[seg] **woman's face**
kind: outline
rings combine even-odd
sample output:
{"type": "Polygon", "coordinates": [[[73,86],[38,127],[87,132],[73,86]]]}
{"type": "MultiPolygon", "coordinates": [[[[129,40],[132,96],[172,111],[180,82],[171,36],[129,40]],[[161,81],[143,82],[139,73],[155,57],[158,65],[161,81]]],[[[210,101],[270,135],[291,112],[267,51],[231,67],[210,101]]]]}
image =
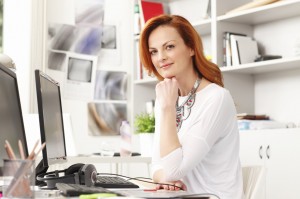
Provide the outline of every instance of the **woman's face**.
{"type": "Polygon", "coordinates": [[[192,56],[194,55],[194,51],[185,45],[183,40],[180,35],[175,28],[168,26],[160,26],[152,31],[149,37],[148,41],[149,47],[149,51],[151,58],[153,64],[160,75],[164,78],[168,78],[184,76],[186,77],[190,72],[193,72],[193,67],[192,56]]]}

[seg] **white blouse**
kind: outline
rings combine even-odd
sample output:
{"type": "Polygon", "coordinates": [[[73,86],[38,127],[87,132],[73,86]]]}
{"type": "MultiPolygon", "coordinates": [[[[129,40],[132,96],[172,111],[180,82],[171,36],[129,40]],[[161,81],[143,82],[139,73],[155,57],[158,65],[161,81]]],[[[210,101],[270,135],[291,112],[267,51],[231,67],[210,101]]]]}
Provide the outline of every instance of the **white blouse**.
{"type": "MultiPolygon", "coordinates": [[[[159,140],[160,138],[160,107],[157,100],[155,106],[155,114],[156,120],[155,129],[154,148],[152,160],[152,174],[159,169],[163,169],[167,181],[182,180],[187,186],[188,192],[195,193],[210,193],[215,194],[222,199],[241,199],[243,195],[243,189],[242,174],[239,157],[239,135],[236,117],[236,110],[230,93],[225,89],[213,83],[207,86],[203,89],[196,93],[196,97],[195,102],[191,109],[191,112],[188,118],[182,122],[182,125],[178,135],[181,146],[163,158],[160,158],[159,140]]],[[[183,102],[187,96],[179,98],[179,105],[183,102]]]]}

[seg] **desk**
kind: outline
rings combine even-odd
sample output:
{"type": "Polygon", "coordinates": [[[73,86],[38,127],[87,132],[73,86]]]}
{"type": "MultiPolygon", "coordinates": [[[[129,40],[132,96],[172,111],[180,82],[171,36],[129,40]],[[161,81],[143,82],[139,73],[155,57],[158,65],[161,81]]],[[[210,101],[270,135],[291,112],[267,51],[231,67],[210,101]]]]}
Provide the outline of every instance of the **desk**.
{"type": "MultiPolygon", "coordinates": [[[[183,196],[194,196],[194,198],[198,198],[200,199],[200,195],[202,199],[219,199],[217,196],[205,194],[206,195],[198,194],[190,194],[184,191],[170,191],[166,190],[150,191],[143,191],[146,189],[152,189],[156,186],[155,185],[134,180],[133,182],[139,185],[141,187],[138,189],[111,189],[109,190],[116,191],[122,195],[126,195],[129,197],[110,197],[110,199],[135,198],[148,198],[146,197],[155,198],[181,198],[179,197],[186,198],[183,196]]],[[[80,197],[65,197],[61,195],[60,195],[58,190],[40,190],[36,186],[36,191],[35,198],[39,199],[42,198],[64,199],[77,199],[80,197]]],[[[185,197],[188,198],[190,197],[185,197]]]]}
{"type": "MultiPolygon", "coordinates": [[[[60,195],[58,190],[38,190],[38,188],[36,188],[35,197],[37,199],[47,199],[45,198],[54,199],[77,199],[80,197],[65,197],[61,195],[60,195]]],[[[158,194],[163,194],[165,190],[160,190],[159,192],[151,194],[154,198],[157,193],[157,198],[159,198],[158,194]]],[[[220,199],[215,196],[211,195],[203,195],[203,197],[207,197],[209,199],[220,199]]],[[[133,197],[111,197],[108,199],[123,199],[127,198],[128,199],[133,197]]],[[[176,192],[172,192],[175,194],[176,194],[176,192]]],[[[165,192],[169,192],[167,191],[165,191],[165,192]]]]}
{"type": "MultiPolygon", "coordinates": [[[[72,163],[71,164],[80,162],[89,163],[112,163],[116,164],[116,167],[118,171],[118,165],[124,163],[144,163],[148,165],[148,168],[151,162],[151,158],[149,157],[142,157],[138,156],[128,157],[112,157],[92,156],[78,156],[74,157],[68,157],[68,163],[72,163]]],[[[37,187],[36,191],[35,198],[39,199],[42,198],[64,199],[68,198],[60,195],[58,190],[39,190],[37,187]]],[[[134,195],[139,196],[143,193],[143,189],[148,188],[153,188],[153,185],[151,184],[140,182],[135,181],[133,182],[139,185],[140,185],[141,189],[136,189],[135,188],[136,192],[135,194],[133,189],[128,190],[133,193],[131,194],[134,195]]],[[[161,191],[154,192],[152,193],[152,197],[154,197],[161,198],[162,194],[170,192],[171,191],[160,190],[161,191]]],[[[175,194],[172,196],[186,194],[188,193],[180,192],[182,193],[173,191],[171,192],[175,194]]],[[[219,199],[215,196],[210,195],[206,195],[204,196],[210,199],[219,199]]],[[[133,197],[110,197],[110,199],[114,199],[131,198],[133,197]]],[[[78,199],[78,197],[73,197],[74,199],[78,199]]]]}
{"type": "Polygon", "coordinates": [[[122,174],[122,172],[120,169],[119,165],[123,163],[145,163],[147,166],[149,176],[150,174],[150,169],[151,157],[134,156],[126,157],[112,157],[96,156],[92,155],[94,156],[71,156],[67,158],[67,163],[73,164],[78,163],[86,163],[90,164],[103,163],[115,164],[115,169],[117,174],[122,174]]]}
{"type": "MultiPolygon", "coordinates": [[[[184,198],[184,195],[187,193],[174,191],[160,190],[156,192],[146,192],[142,190],[136,190],[124,190],[124,192],[126,192],[131,193],[129,194],[133,196],[123,197],[109,197],[109,199],[117,199],[141,198],[143,197],[137,197],[139,196],[147,197],[146,196],[153,198],[171,198],[183,196],[182,198],[184,198]]],[[[52,190],[48,191],[45,190],[41,191],[40,190],[36,192],[35,198],[38,199],[46,198],[59,199],[77,199],[80,197],[65,197],[61,195],[60,195],[58,191],[56,191],[52,190]]],[[[202,195],[201,193],[201,198],[210,199],[219,199],[219,198],[213,195],[202,195]]],[[[194,197],[196,198],[200,198],[200,194],[199,193],[198,197],[194,197]]]]}

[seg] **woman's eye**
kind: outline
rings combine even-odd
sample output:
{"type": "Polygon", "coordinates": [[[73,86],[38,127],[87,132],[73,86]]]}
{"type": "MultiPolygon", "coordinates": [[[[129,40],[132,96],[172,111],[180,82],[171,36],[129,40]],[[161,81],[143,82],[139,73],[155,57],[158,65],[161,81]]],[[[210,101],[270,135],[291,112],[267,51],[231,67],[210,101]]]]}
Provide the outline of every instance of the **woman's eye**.
{"type": "Polygon", "coordinates": [[[174,45],[168,45],[167,44],[166,49],[171,49],[175,47],[174,45]]]}
{"type": "Polygon", "coordinates": [[[154,55],[158,52],[154,50],[152,51],[150,51],[150,55],[154,55]]]}

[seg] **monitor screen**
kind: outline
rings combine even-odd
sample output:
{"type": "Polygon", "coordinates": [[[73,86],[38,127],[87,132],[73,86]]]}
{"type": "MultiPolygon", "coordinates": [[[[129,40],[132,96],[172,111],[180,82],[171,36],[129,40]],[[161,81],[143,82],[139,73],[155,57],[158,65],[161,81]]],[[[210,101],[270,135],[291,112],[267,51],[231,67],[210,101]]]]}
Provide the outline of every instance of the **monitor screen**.
{"type": "Polygon", "coordinates": [[[66,152],[64,131],[63,122],[63,118],[61,102],[60,88],[60,84],[47,75],[38,70],[35,71],[36,85],[37,97],[39,117],[41,138],[42,143],[46,141],[46,146],[43,150],[43,164],[45,168],[52,164],[61,163],[66,162],[66,152]]]}
{"type": "Polygon", "coordinates": [[[0,64],[0,155],[1,159],[0,160],[0,172],[2,176],[3,159],[8,158],[4,146],[5,140],[8,140],[16,156],[16,158],[20,158],[20,155],[18,145],[18,140],[21,140],[24,148],[25,155],[28,156],[27,144],[21,107],[19,94],[16,74],[12,71],[6,67],[0,64]]]}

